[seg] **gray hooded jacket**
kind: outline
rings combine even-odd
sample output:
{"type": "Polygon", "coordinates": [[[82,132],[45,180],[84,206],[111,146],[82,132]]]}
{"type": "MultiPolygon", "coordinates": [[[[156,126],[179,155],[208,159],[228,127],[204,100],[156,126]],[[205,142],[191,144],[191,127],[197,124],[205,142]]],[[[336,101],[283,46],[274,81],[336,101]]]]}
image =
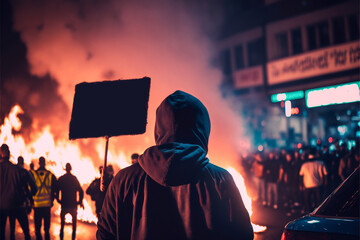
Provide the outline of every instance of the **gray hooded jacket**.
{"type": "Polygon", "coordinates": [[[248,213],[245,208],[238,190],[231,175],[225,170],[210,163],[207,157],[208,143],[210,131],[210,120],[207,110],[199,100],[191,95],[181,91],[176,91],[165,99],[158,108],[156,114],[155,139],[156,145],[149,148],[140,156],[139,163],[133,165],[120,171],[114,178],[108,189],[98,223],[97,239],[236,239],[243,240],[253,239],[253,232],[248,213]]]}

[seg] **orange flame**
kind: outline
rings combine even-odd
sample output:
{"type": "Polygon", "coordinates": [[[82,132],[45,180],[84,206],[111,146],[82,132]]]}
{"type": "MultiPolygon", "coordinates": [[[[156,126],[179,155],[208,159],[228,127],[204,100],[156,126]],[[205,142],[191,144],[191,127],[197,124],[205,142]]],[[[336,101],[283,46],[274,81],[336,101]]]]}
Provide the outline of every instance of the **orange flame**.
{"type": "MultiPolygon", "coordinates": [[[[73,174],[77,177],[81,185],[88,184],[98,175],[97,167],[94,166],[90,158],[82,156],[79,148],[76,142],[71,142],[66,139],[61,139],[55,140],[50,131],[50,127],[48,126],[38,131],[34,131],[30,137],[31,141],[26,143],[22,135],[20,134],[14,135],[11,131],[20,131],[22,125],[18,115],[24,113],[22,109],[19,105],[15,105],[11,110],[8,116],[4,119],[4,123],[0,127],[0,144],[5,143],[9,146],[11,154],[10,162],[11,160],[15,164],[15,156],[23,156],[26,165],[29,165],[31,161],[43,156],[47,159],[47,168],[58,177],[65,174],[64,167],[67,162],[71,162],[73,170],[73,174]]],[[[84,209],[78,209],[78,219],[83,221],[92,222],[96,222],[97,220],[93,210],[84,198],[84,209]]],[[[119,159],[122,167],[128,165],[125,160],[125,156],[113,156],[113,158],[119,159]]],[[[98,153],[102,156],[104,151],[99,144],[98,149],[98,153]]],[[[54,212],[58,214],[60,213],[60,205],[58,210],[54,212]]],[[[36,122],[32,128],[36,129],[36,122]]]]}
{"type": "MultiPolygon", "coordinates": [[[[242,199],[247,210],[251,218],[252,212],[253,214],[252,207],[252,201],[247,192],[246,189],[244,180],[240,173],[237,172],[234,168],[230,167],[227,168],[228,171],[232,176],[235,182],[235,183],[241,194],[242,199]]],[[[262,226],[252,223],[253,228],[254,232],[263,232],[265,231],[267,227],[266,226],[262,226]]]]}

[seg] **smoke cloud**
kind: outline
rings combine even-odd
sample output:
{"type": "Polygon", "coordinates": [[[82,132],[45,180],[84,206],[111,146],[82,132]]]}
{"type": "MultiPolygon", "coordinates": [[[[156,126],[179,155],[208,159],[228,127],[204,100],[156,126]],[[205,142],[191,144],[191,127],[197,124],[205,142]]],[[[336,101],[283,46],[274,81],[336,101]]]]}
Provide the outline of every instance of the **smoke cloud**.
{"type": "MultiPolygon", "coordinates": [[[[152,79],[149,104],[147,132],[143,135],[114,137],[110,139],[109,151],[116,153],[123,152],[128,156],[134,152],[141,153],[155,142],[153,134],[156,108],[166,96],[179,89],[194,95],[201,100],[208,109],[212,124],[212,130],[210,136],[209,156],[211,161],[223,166],[234,163],[240,150],[236,144],[242,133],[241,120],[222,97],[219,88],[223,76],[220,70],[211,64],[216,57],[216,51],[209,35],[218,24],[218,15],[213,15],[217,6],[208,6],[204,0],[203,5],[195,5],[188,1],[169,1],[163,0],[139,1],[94,0],[64,1],[57,0],[51,1],[42,0],[32,1],[19,1],[13,1],[14,13],[14,25],[26,46],[30,72],[33,76],[29,81],[47,78],[48,82],[56,85],[56,101],[50,105],[57,107],[47,109],[39,116],[49,122],[63,138],[67,137],[75,85],[81,82],[137,78],[147,76],[152,79]],[[210,17],[214,21],[209,24],[210,17]]],[[[44,96],[31,95],[31,89],[25,90],[30,93],[23,95],[36,107],[43,108],[40,100],[44,100],[44,96]]],[[[76,140],[85,148],[91,147],[90,140],[76,140]]],[[[47,96],[50,100],[53,96],[47,96]]]]}

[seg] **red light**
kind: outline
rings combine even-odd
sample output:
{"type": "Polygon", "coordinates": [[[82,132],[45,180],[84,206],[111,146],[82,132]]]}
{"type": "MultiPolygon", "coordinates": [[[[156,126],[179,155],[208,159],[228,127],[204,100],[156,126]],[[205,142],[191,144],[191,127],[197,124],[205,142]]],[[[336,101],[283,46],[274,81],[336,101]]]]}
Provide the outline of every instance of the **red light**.
{"type": "Polygon", "coordinates": [[[331,137],[329,137],[328,140],[329,143],[332,143],[333,142],[333,138],[331,137]]]}
{"type": "Polygon", "coordinates": [[[301,143],[298,143],[297,146],[298,149],[301,149],[302,145],[301,143]]]}
{"type": "Polygon", "coordinates": [[[295,108],[291,108],[291,113],[292,115],[296,115],[299,114],[299,108],[297,107],[293,107],[295,108]]]}
{"type": "Polygon", "coordinates": [[[281,108],[284,108],[285,106],[284,101],[281,101],[280,104],[281,104],[281,108]]]}
{"type": "Polygon", "coordinates": [[[320,145],[321,144],[321,140],[319,139],[317,139],[317,144],[320,145]]]}

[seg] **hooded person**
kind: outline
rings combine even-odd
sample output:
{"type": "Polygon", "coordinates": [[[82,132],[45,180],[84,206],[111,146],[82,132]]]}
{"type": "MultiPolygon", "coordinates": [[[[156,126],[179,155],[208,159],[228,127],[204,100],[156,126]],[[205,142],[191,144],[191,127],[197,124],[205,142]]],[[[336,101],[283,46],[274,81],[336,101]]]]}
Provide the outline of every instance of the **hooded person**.
{"type": "Polygon", "coordinates": [[[248,213],[245,208],[240,194],[231,175],[225,170],[210,163],[207,157],[210,128],[210,119],[206,108],[198,99],[191,95],[181,91],[176,91],[165,99],[156,110],[155,139],[156,145],[149,148],[139,157],[139,164],[134,164],[119,171],[112,181],[107,191],[98,223],[97,239],[233,239],[244,240],[253,239],[253,231],[248,213]]]}

